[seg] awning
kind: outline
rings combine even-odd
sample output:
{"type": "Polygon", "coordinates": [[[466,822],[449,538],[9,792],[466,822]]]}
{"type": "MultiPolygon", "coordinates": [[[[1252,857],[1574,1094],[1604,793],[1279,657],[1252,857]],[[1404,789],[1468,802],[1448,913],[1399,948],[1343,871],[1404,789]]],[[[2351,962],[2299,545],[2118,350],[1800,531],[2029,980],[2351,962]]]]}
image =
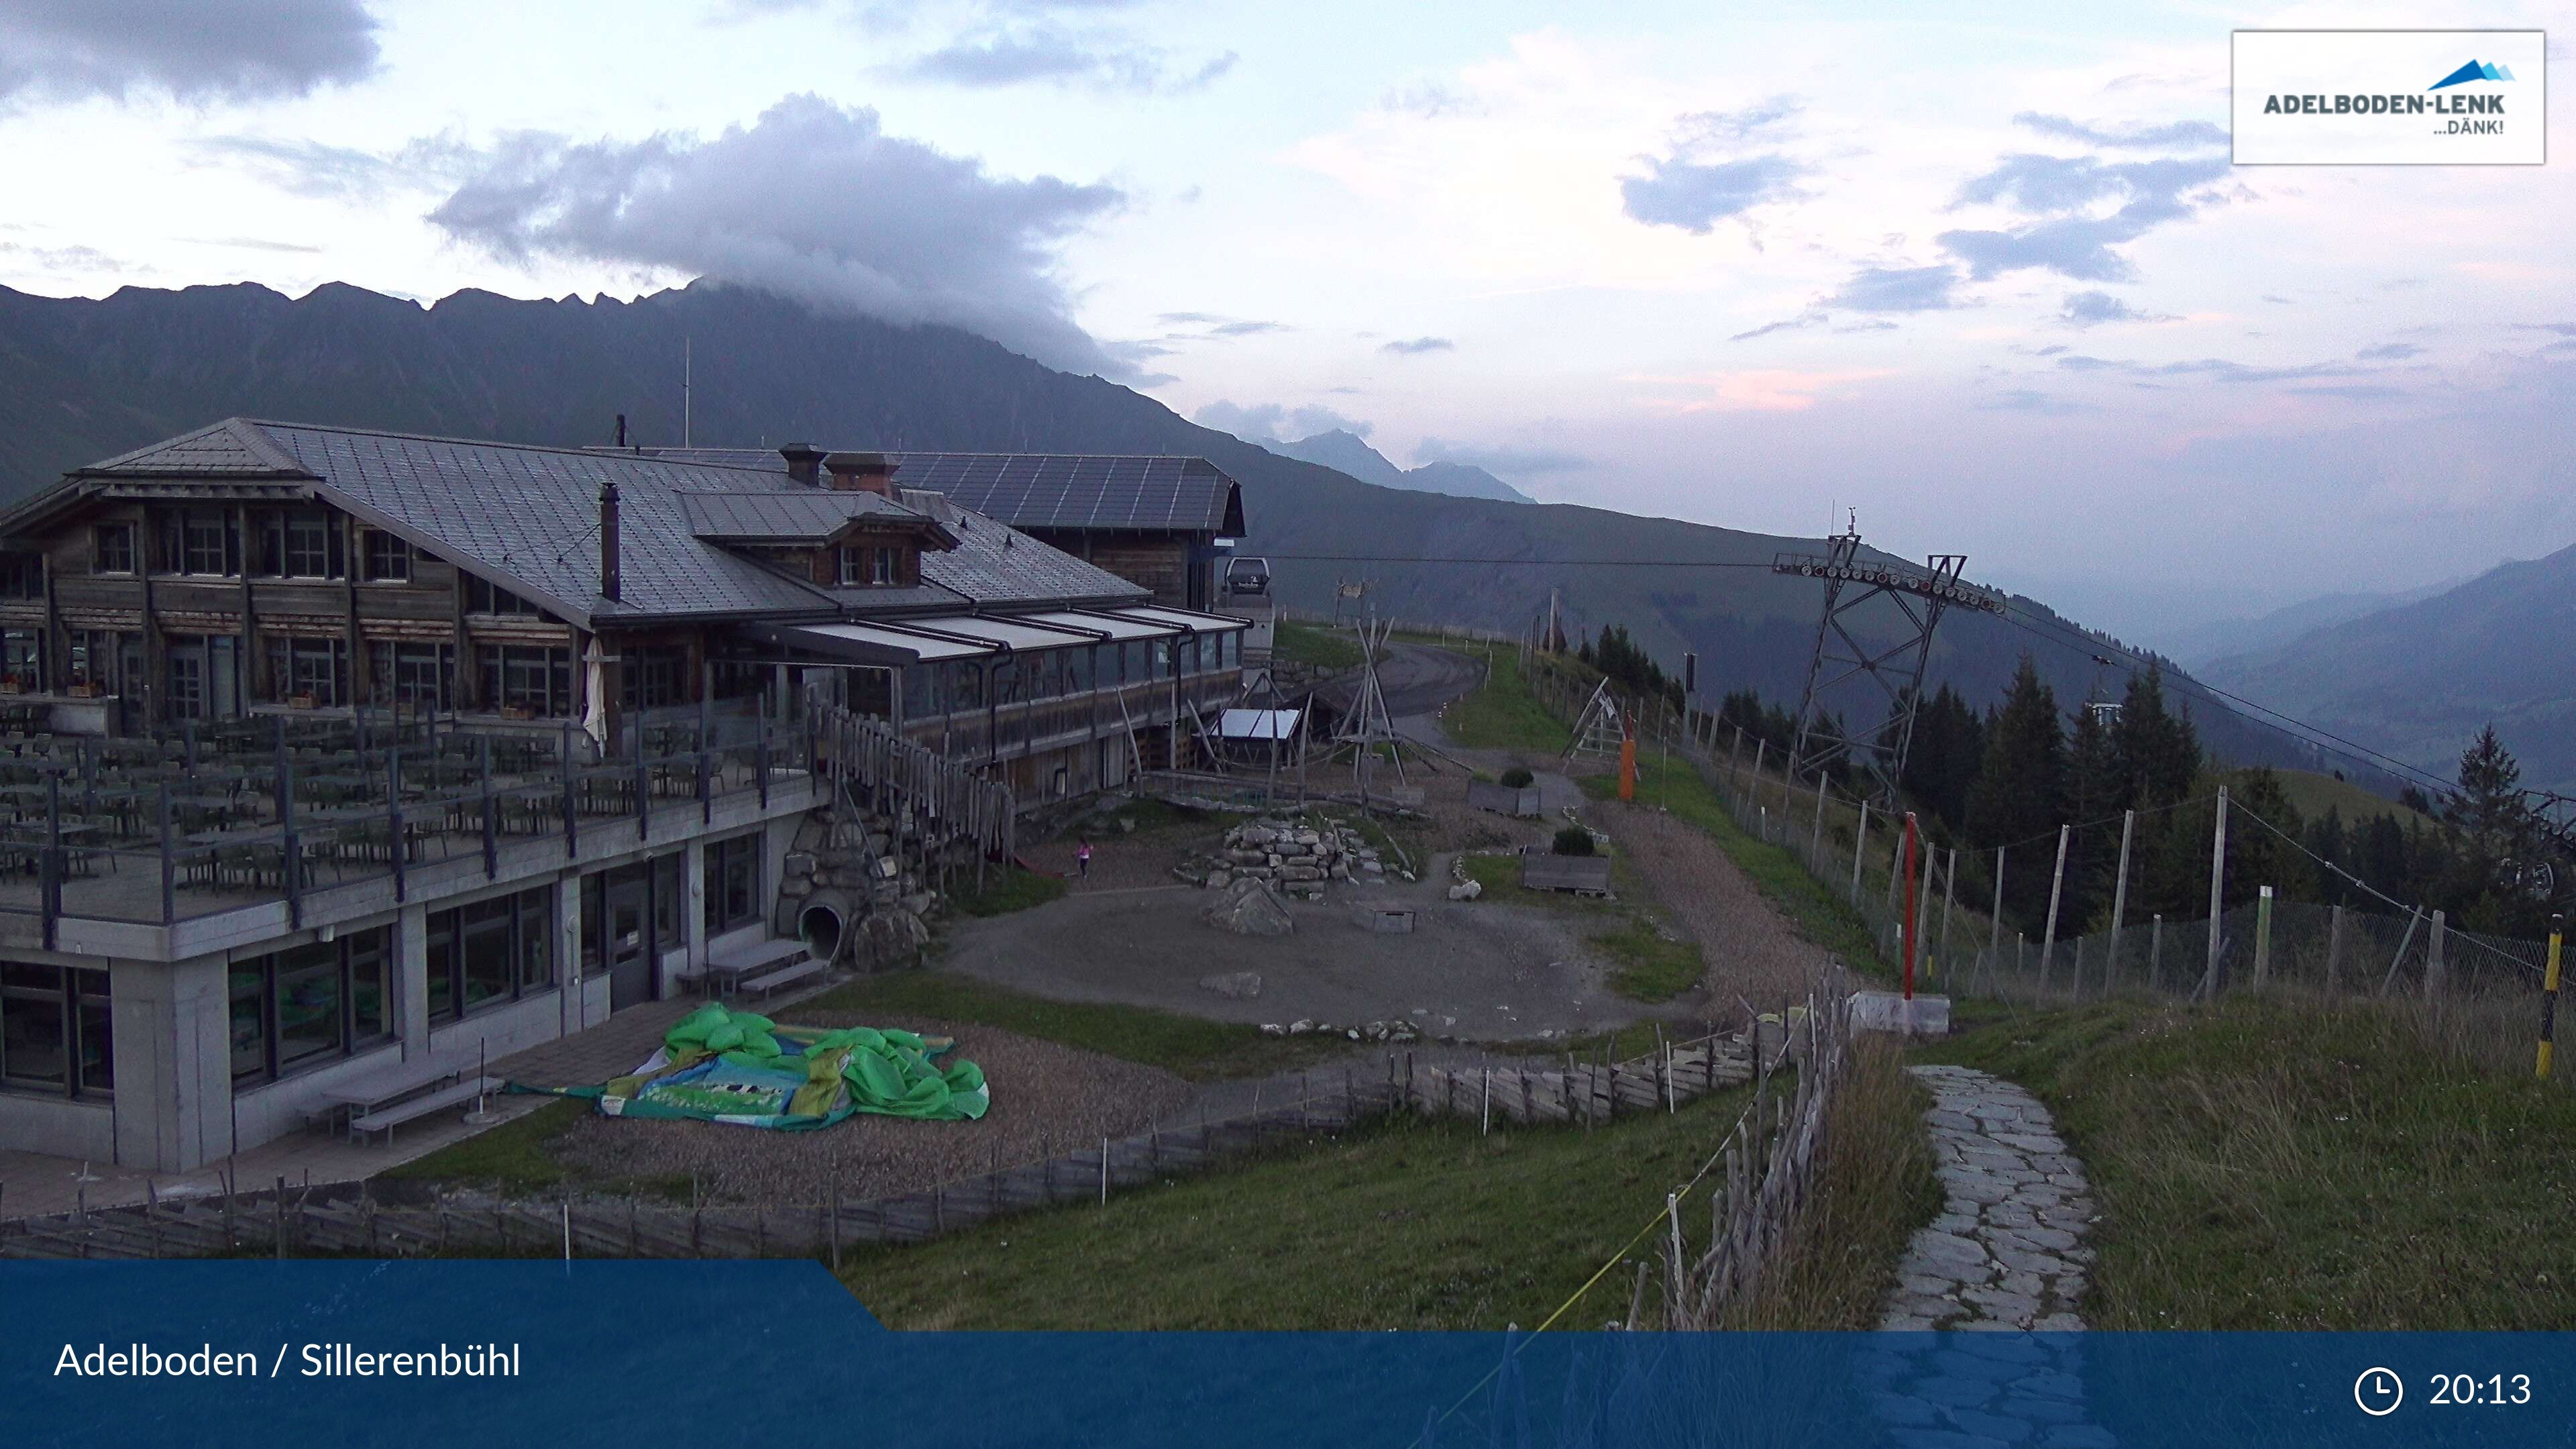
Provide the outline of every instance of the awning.
{"type": "Polygon", "coordinates": [[[1170,637],[1182,632],[1180,626],[1153,622],[1103,613],[1061,611],[1023,616],[1033,622],[1087,630],[1115,641],[1170,637]]]}
{"type": "Polygon", "coordinates": [[[1228,709],[1222,711],[1217,731],[1221,738],[1278,741],[1293,739],[1297,734],[1300,711],[1291,709],[1228,709]]]}
{"type": "Polygon", "coordinates": [[[836,623],[802,626],[783,626],[773,631],[778,644],[856,663],[884,666],[988,656],[999,652],[991,643],[954,640],[874,625],[855,623],[836,623]]]}
{"type": "Polygon", "coordinates": [[[1072,646],[1096,641],[1101,634],[1097,628],[1069,626],[1047,627],[1015,618],[958,615],[909,618],[900,621],[905,628],[982,640],[1010,650],[1037,650],[1072,646]]]}
{"type": "Polygon", "coordinates": [[[1166,625],[1172,628],[1193,633],[1218,633],[1244,630],[1250,627],[1249,621],[1239,618],[1156,605],[1121,606],[1113,612],[1122,617],[1166,625]]]}

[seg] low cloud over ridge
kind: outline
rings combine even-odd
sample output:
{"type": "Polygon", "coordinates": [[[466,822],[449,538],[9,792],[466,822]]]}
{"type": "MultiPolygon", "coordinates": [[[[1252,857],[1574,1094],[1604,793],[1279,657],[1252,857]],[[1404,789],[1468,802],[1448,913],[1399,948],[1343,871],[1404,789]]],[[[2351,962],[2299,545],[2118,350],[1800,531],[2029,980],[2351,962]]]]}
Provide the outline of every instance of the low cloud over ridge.
{"type": "Polygon", "coordinates": [[[686,133],[581,143],[550,133],[515,134],[485,153],[477,170],[429,215],[448,234],[517,261],[550,255],[701,274],[892,322],[949,325],[978,333],[1053,367],[1118,376],[1129,369],[1072,321],[1068,290],[1054,272],[1057,245],[1125,200],[1113,185],[991,177],[978,161],[883,133],[874,109],[843,108],[810,93],[781,100],[752,123],[704,140],[686,133]]]}

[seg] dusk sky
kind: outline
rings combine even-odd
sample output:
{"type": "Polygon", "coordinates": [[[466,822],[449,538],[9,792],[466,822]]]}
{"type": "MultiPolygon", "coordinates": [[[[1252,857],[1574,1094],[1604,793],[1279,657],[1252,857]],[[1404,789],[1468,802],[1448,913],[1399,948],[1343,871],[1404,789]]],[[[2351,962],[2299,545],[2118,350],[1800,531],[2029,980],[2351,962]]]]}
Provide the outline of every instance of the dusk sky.
{"type": "Polygon", "coordinates": [[[610,5],[196,0],[175,23],[141,0],[12,0],[0,20],[0,284],[55,296],[253,280],[297,295],[332,279],[428,301],[469,286],[520,296],[643,292],[711,274],[878,316],[968,326],[1057,367],[1104,374],[1254,440],[1346,425],[1398,462],[1477,461],[1539,499],[1812,535],[1855,506],[1869,539],[1899,553],[1967,551],[1971,572],[2135,637],[2335,590],[2412,588],[2576,543],[2576,253],[2568,167],[2231,168],[2227,140],[2231,27],[2576,27],[2567,5],[1830,6],[1763,21],[1702,4],[1442,5],[646,0],[610,5]]]}

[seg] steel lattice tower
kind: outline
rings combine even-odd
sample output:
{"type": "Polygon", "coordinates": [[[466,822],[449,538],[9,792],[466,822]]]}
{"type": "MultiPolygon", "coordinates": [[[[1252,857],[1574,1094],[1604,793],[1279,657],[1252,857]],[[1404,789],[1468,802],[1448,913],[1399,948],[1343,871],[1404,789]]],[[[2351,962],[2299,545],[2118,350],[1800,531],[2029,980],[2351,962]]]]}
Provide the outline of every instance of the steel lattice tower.
{"type": "Polygon", "coordinates": [[[1925,568],[1867,562],[1860,557],[1861,539],[1855,523],[1846,533],[1827,538],[1825,555],[1783,553],[1775,556],[1774,572],[1823,579],[1827,588],[1798,715],[1798,732],[1789,765],[1790,778],[1810,777],[1848,758],[1868,776],[1870,797],[1883,806],[1894,808],[1920,698],[1920,686],[1935,628],[1947,607],[1956,606],[2001,615],[2002,600],[1961,581],[1966,555],[1931,555],[1925,568]],[[1906,625],[1885,645],[1868,645],[1855,635],[1849,616],[1883,597],[1893,604],[1906,625]],[[1826,707],[1841,687],[1863,677],[1878,686],[1878,694],[1861,693],[1865,703],[1884,697],[1887,713],[1872,721],[1855,714],[1839,726],[1826,707]]]}

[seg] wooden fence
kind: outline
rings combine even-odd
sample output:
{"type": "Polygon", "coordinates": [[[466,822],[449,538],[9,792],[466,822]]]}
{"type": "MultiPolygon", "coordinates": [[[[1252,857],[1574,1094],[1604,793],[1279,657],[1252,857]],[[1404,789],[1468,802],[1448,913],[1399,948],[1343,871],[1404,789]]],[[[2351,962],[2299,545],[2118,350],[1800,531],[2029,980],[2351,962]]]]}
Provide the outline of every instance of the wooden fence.
{"type": "Polygon", "coordinates": [[[924,1191],[871,1200],[747,1205],[583,1196],[538,1201],[452,1193],[427,1202],[405,1200],[365,1182],[298,1189],[281,1180],[269,1189],[0,1222],[0,1258],[144,1258],[222,1256],[558,1256],[677,1258],[822,1257],[836,1264],[846,1247],[923,1242],[1009,1214],[1077,1203],[1105,1203],[1111,1194],[1211,1166],[1226,1157],[1337,1134],[1400,1110],[1509,1122],[1603,1123],[1641,1111],[1668,1111],[1709,1092],[1742,1086],[1754,1076],[1752,1053],[1741,1036],[1716,1035],[1624,1062],[1550,1064],[1543,1069],[1441,1068],[1389,1056],[1383,1078],[1356,1069],[1303,1075],[1295,1099],[1222,1120],[1161,1127],[1078,1151],[933,1186],[924,1191]]]}

